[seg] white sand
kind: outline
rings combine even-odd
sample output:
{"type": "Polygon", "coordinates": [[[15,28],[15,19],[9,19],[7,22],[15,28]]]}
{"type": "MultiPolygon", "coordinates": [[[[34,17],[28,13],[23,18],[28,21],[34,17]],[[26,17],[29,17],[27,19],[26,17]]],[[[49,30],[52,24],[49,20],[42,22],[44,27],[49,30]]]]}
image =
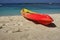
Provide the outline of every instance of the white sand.
{"type": "Polygon", "coordinates": [[[60,40],[60,14],[50,14],[50,15],[54,20],[53,24],[54,23],[56,26],[55,28],[54,26],[48,27],[40,24],[36,24],[28,20],[21,16],[1,16],[0,19],[0,40],[60,40]]]}

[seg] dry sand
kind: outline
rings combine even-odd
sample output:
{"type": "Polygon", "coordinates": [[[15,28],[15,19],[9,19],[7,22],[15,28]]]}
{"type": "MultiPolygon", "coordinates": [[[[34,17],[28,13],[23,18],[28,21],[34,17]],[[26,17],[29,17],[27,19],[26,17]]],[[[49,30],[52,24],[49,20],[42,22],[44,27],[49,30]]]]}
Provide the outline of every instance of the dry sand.
{"type": "Polygon", "coordinates": [[[40,24],[36,24],[33,22],[28,20],[21,16],[1,16],[0,19],[0,40],[60,40],[60,14],[49,14],[54,20],[53,24],[54,23],[52,26],[51,24],[49,28],[49,26],[45,26],[40,24]]]}

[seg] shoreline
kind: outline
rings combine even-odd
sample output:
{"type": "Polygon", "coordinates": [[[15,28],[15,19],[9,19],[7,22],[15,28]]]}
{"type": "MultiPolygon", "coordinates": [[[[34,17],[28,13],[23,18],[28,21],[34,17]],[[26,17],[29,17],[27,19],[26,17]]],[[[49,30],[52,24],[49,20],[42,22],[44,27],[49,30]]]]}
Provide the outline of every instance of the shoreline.
{"type": "MultiPolygon", "coordinates": [[[[9,16],[21,16],[21,14],[19,15],[0,15],[0,17],[9,16]]],[[[55,15],[60,14],[60,13],[55,14],[57,13],[50,13],[52,14],[48,13],[40,13],[42,14],[46,14],[51,15],[51,14],[55,15]]]]}

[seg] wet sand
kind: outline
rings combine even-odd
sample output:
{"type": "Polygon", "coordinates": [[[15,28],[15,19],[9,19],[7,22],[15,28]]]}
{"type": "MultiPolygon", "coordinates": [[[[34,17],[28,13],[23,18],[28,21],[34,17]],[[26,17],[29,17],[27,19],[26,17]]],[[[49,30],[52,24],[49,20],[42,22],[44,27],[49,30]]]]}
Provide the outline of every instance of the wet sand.
{"type": "Polygon", "coordinates": [[[55,21],[51,24],[47,26],[45,26],[41,24],[37,24],[33,22],[28,20],[21,16],[0,16],[0,40],[60,40],[60,14],[49,14],[54,20],[55,21]]]}

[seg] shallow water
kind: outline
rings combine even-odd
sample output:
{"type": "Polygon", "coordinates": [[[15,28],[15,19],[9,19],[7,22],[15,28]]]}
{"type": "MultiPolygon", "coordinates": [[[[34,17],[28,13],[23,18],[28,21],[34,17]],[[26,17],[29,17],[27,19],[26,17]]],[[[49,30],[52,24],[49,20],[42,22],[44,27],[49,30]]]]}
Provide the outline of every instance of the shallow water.
{"type": "Polygon", "coordinates": [[[51,5],[45,4],[25,4],[19,5],[21,4],[17,5],[18,4],[14,5],[16,4],[10,4],[6,5],[6,4],[0,7],[0,16],[4,16],[15,15],[20,15],[20,10],[23,8],[27,8],[31,10],[37,12],[42,13],[46,14],[44,13],[51,14],[60,13],[60,4],[55,4],[51,5]]]}

